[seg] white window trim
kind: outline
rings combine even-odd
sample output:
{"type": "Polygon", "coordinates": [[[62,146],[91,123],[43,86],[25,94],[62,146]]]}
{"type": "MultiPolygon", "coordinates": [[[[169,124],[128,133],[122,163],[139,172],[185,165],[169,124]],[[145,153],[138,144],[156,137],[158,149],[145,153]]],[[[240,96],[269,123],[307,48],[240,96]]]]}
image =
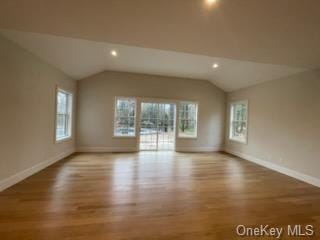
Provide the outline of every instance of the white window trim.
{"type": "Polygon", "coordinates": [[[248,120],[249,106],[249,101],[247,100],[242,100],[238,101],[233,101],[229,103],[229,128],[228,137],[229,141],[230,141],[243,144],[248,144],[249,119],[248,120]],[[246,121],[247,125],[246,134],[244,141],[237,139],[232,137],[232,116],[233,112],[232,111],[233,105],[237,105],[235,104],[245,104],[247,109],[246,114],[246,121]]]}
{"type": "Polygon", "coordinates": [[[123,139],[124,138],[128,138],[132,139],[133,138],[137,138],[137,98],[135,97],[128,97],[116,96],[114,102],[114,109],[113,126],[113,138],[119,138],[123,139]],[[133,136],[120,135],[116,135],[115,132],[115,128],[117,113],[116,114],[117,107],[117,103],[118,99],[131,100],[133,100],[135,103],[135,111],[134,122],[134,126],[135,132],[133,136]]]}
{"type": "Polygon", "coordinates": [[[177,105],[177,118],[176,116],[177,122],[177,127],[176,125],[177,131],[177,138],[182,139],[188,139],[193,140],[198,138],[198,132],[199,124],[198,120],[199,112],[199,103],[194,101],[179,101],[177,105]],[[181,103],[194,104],[196,104],[197,108],[196,109],[196,131],[195,136],[180,136],[180,105],[181,103]]]}
{"type": "Polygon", "coordinates": [[[55,96],[55,109],[54,134],[55,138],[54,136],[55,143],[59,143],[71,140],[72,139],[73,139],[73,101],[73,93],[62,88],[58,87],[56,87],[55,96]],[[68,127],[69,135],[69,136],[58,138],[56,133],[57,131],[57,106],[58,92],[63,92],[67,94],[71,97],[71,101],[70,118],[70,123],[68,127]]]}

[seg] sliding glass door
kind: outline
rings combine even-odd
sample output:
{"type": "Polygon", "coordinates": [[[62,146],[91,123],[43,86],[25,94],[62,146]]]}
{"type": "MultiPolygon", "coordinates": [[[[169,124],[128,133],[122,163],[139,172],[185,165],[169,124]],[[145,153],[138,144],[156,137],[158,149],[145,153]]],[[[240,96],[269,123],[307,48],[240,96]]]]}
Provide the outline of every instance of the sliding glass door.
{"type": "Polygon", "coordinates": [[[176,105],[171,103],[160,103],[146,102],[142,102],[141,105],[140,131],[140,150],[174,150],[175,144],[175,122],[176,105]]]}

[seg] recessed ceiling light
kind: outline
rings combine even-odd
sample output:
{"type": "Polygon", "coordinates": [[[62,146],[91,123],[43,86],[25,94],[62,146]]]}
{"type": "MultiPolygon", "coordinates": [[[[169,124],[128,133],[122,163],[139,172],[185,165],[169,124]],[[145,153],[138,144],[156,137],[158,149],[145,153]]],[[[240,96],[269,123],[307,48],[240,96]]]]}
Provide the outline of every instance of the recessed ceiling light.
{"type": "Polygon", "coordinates": [[[117,51],[116,50],[112,50],[111,53],[112,56],[117,57],[118,55],[117,51]]]}
{"type": "Polygon", "coordinates": [[[211,66],[214,68],[218,68],[219,66],[219,64],[217,63],[215,63],[211,66]]]}
{"type": "Polygon", "coordinates": [[[217,2],[217,0],[206,0],[207,4],[210,5],[211,5],[217,2]]]}

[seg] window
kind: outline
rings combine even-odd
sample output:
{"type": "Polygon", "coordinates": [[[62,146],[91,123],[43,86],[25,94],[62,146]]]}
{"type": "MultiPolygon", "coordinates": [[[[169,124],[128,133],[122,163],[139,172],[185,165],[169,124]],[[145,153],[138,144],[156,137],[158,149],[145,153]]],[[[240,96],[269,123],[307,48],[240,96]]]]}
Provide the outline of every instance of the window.
{"type": "Polygon", "coordinates": [[[57,90],[56,103],[56,141],[65,140],[63,139],[71,138],[72,128],[72,94],[66,91],[59,89],[57,90]]]}
{"type": "Polygon", "coordinates": [[[116,98],[115,109],[114,133],[114,137],[115,136],[123,137],[121,136],[134,137],[135,135],[135,128],[136,122],[135,124],[136,112],[136,100],[132,98],[116,98]]]}
{"type": "Polygon", "coordinates": [[[244,143],[248,142],[247,141],[247,124],[248,106],[248,102],[246,101],[239,101],[241,102],[237,102],[231,103],[230,112],[230,130],[229,139],[244,143]]]}
{"type": "Polygon", "coordinates": [[[197,136],[197,117],[198,105],[195,103],[185,102],[181,102],[179,108],[179,137],[194,138],[198,137],[197,136]]]}

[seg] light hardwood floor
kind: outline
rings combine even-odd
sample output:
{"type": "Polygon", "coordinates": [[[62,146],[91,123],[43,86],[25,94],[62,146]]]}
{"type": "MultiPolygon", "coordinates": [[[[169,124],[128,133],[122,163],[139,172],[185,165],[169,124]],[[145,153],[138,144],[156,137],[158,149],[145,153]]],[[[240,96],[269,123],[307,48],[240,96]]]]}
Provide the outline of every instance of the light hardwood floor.
{"type": "MultiPolygon", "coordinates": [[[[128,154],[76,154],[51,166],[16,185],[0,193],[0,239],[35,240],[39,239],[50,240],[70,239],[119,240],[185,239],[189,240],[216,239],[238,239],[235,228],[239,224],[250,226],[269,225],[277,227],[285,227],[289,224],[311,224],[315,226],[317,235],[312,239],[319,239],[320,217],[320,189],[238,158],[222,153],[189,154],[162,152],[145,152],[128,154]]],[[[281,239],[299,239],[284,236],[281,239]]],[[[266,239],[264,238],[248,238],[252,239],[266,239]]]]}

